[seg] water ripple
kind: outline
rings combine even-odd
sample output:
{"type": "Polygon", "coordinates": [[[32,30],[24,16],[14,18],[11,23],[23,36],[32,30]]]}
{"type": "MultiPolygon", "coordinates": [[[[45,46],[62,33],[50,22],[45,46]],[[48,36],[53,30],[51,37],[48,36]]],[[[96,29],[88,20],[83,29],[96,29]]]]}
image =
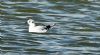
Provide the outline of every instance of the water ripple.
{"type": "Polygon", "coordinates": [[[0,51],[1,49],[0,55],[100,55],[100,49],[99,51],[100,43],[100,6],[100,1],[98,0],[92,1],[94,0],[77,0],[79,1],[73,0],[60,0],[62,1],[54,0],[42,0],[44,1],[38,0],[0,0],[0,51]],[[29,19],[27,18],[30,17],[36,21],[37,25],[46,25],[56,23],[55,27],[48,32],[46,33],[29,33],[28,30],[28,24],[25,22],[29,19]]]}

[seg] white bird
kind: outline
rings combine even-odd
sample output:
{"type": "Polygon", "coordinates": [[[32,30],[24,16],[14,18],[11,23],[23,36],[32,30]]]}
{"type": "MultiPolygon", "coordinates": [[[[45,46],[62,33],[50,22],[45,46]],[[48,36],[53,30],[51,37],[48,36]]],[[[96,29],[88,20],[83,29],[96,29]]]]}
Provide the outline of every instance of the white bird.
{"type": "Polygon", "coordinates": [[[46,33],[49,29],[55,25],[56,24],[44,26],[36,26],[35,22],[33,21],[35,20],[29,19],[27,22],[29,25],[28,31],[30,32],[41,33],[46,33]]]}

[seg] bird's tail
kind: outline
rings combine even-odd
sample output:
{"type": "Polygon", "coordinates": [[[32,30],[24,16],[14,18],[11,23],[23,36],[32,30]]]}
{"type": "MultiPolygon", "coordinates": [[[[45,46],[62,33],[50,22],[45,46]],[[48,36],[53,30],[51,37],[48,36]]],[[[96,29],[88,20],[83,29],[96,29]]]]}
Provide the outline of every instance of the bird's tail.
{"type": "Polygon", "coordinates": [[[56,25],[55,23],[49,26],[51,26],[51,28],[56,25]]]}

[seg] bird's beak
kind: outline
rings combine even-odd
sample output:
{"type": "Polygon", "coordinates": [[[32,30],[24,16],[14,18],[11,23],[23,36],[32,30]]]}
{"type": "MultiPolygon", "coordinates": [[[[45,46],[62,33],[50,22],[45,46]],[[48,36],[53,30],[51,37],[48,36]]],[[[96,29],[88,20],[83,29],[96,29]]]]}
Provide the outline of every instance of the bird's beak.
{"type": "Polygon", "coordinates": [[[24,23],[27,24],[27,22],[24,23]]]}

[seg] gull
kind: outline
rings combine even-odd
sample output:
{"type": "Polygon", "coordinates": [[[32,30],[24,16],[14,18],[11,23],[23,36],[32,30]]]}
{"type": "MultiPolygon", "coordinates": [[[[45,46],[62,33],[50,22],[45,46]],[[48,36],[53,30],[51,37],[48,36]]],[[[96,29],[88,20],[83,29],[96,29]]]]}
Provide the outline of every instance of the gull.
{"type": "Polygon", "coordinates": [[[42,26],[38,25],[39,26],[36,25],[34,20],[33,19],[29,19],[28,21],[27,19],[28,26],[29,24],[28,30],[29,32],[40,33],[45,33],[52,28],[55,24],[51,25],[42,26]]]}

